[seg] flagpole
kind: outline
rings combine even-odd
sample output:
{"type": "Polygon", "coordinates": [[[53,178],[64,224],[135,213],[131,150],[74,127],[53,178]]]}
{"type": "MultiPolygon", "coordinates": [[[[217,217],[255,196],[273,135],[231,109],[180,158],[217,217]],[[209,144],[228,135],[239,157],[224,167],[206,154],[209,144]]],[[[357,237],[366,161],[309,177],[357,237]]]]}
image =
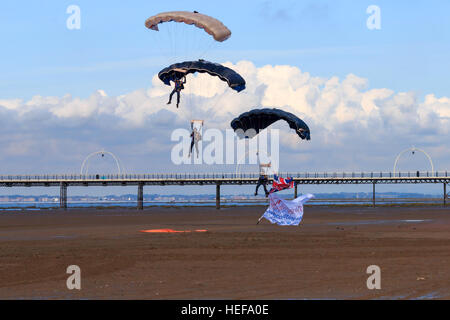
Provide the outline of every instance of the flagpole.
{"type": "Polygon", "coordinates": [[[266,212],[264,212],[260,218],[258,219],[257,226],[263,218],[266,212]]]}
{"type": "Polygon", "coordinates": [[[258,219],[257,226],[263,218],[265,213],[263,213],[263,215],[258,219]]]}

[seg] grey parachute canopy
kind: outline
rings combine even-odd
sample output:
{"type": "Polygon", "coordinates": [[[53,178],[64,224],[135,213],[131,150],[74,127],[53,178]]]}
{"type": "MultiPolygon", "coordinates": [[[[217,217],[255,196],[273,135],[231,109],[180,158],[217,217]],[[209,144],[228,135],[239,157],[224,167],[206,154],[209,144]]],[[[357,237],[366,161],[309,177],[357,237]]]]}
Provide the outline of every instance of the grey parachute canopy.
{"type": "Polygon", "coordinates": [[[160,13],[147,19],[145,23],[146,27],[152,30],[159,31],[158,25],[164,22],[168,22],[173,21],[179,23],[184,23],[190,25],[194,25],[199,28],[203,29],[209,34],[213,36],[216,41],[222,42],[228,39],[231,35],[231,31],[220,21],[214,18],[197,12],[179,11],[173,11],[171,12],[166,12],[160,13]]]}
{"type": "Polygon", "coordinates": [[[219,77],[222,81],[226,81],[228,83],[229,87],[238,92],[239,92],[245,89],[246,82],[238,73],[231,69],[222,65],[200,59],[197,61],[187,61],[174,64],[160,71],[158,76],[161,81],[170,86],[170,82],[180,78],[188,74],[199,72],[202,73],[207,73],[213,76],[219,77]]]}
{"type": "Polygon", "coordinates": [[[231,121],[231,126],[240,138],[251,138],[272,124],[280,120],[284,120],[289,124],[290,128],[295,130],[297,134],[301,139],[310,140],[310,131],[305,122],[293,114],[276,108],[266,108],[262,109],[255,109],[244,113],[231,121]],[[247,131],[251,129],[254,130],[252,135],[252,131],[247,131]]]}

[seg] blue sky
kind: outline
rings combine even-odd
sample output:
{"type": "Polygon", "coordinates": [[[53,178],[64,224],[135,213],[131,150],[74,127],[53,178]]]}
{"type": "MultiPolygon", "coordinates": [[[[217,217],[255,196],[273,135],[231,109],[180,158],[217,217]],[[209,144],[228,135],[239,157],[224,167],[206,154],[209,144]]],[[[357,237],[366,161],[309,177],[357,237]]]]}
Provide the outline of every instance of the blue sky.
{"type": "Polygon", "coordinates": [[[220,54],[226,59],[234,62],[244,59],[251,60],[258,66],[269,64],[290,64],[318,76],[343,76],[350,73],[369,79],[371,87],[386,87],[399,91],[415,91],[422,95],[431,92],[441,95],[450,95],[445,79],[449,75],[450,23],[448,17],[450,2],[446,1],[274,1],[139,1],[128,2],[117,1],[2,1],[0,8],[0,39],[2,39],[0,85],[0,98],[30,98],[36,94],[61,96],[67,93],[85,98],[100,87],[109,94],[118,95],[147,85],[151,76],[158,68],[148,65],[152,45],[148,30],[143,25],[146,18],[158,12],[182,9],[204,12],[222,20],[233,32],[232,37],[220,46],[220,54]],[[66,25],[66,7],[76,3],[81,9],[82,30],[67,30],[66,25]],[[382,30],[368,30],[366,8],[373,3],[381,8],[382,30]]]}
{"type": "MultiPolygon", "coordinates": [[[[232,118],[252,107],[248,102],[284,108],[298,115],[310,125],[312,132],[311,143],[283,141],[281,154],[286,160],[282,169],[287,171],[390,170],[398,152],[414,145],[430,152],[439,171],[450,168],[449,140],[450,90],[448,85],[450,41],[450,1],[353,1],[347,0],[319,1],[153,1],[60,1],[5,1],[0,2],[0,149],[0,174],[20,173],[77,172],[86,155],[104,148],[115,153],[132,172],[195,171],[197,167],[175,167],[170,165],[170,131],[181,126],[188,127],[189,117],[204,117],[218,112],[209,124],[224,129],[232,118]],[[237,101],[222,110],[212,108],[207,99],[187,112],[166,107],[165,100],[170,89],[152,81],[158,71],[169,64],[169,59],[156,49],[155,32],[144,27],[147,18],[160,12],[173,10],[197,11],[220,19],[232,32],[232,37],[208,50],[208,59],[219,62],[228,62],[248,78],[248,90],[237,96],[215,92],[222,101],[237,101]],[[68,5],[78,5],[81,10],[81,30],[69,30],[66,26],[68,5]],[[371,5],[378,5],[381,11],[381,30],[370,30],[365,26],[369,15],[365,10],[371,5]]],[[[426,158],[417,157],[401,163],[405,170],[428,170],[426,158]]]]}

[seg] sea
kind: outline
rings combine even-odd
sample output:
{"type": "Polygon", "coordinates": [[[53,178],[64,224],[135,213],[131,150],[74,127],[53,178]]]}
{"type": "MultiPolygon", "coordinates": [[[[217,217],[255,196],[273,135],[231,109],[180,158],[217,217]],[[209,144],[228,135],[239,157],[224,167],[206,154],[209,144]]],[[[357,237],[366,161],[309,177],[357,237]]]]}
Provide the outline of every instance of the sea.
{"type": "MultiPolygon", "coordinates": [[[[102,200],[100,201],[81,202],[79,201],[68,201],[67,205],[69,209],[72,208],[76,209],[83,208],[133,208],[137,206],[137,201],[118,201],[102,200]]],[[[59,208],[59,202],[0,202],[0,211],[27,210],[38,210],[55,209],[59,208]]],[[[216,207],[216,200],[202,200],[200,201],[144,201],[144,207],[216,207]]],[[[443,203],[443,198],[382,198],[375,201],[376,205],[408,205],[421,204],[430,205],[443,203]]],[[[313,206],[318,205],[327,206],[350,205],[368,206],[373,205],[373,199],[312,199],[305,206],[313,206]]],[[[224,207],[243,206],[267,206],[269,200],[263,198],[252,200],[238,200],[222,199],[220,204],[224,207]]]]}

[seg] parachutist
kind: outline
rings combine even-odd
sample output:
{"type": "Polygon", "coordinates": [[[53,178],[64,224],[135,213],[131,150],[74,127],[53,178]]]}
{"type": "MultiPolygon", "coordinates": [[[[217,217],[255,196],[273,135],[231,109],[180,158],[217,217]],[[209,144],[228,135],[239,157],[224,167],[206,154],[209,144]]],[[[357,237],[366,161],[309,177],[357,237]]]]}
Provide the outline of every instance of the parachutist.
{"type": "Polygon", "coordinates": [[[271,163],[270,162],[266,164],[264,163],[260,163],[259,154],[259,152],[256,153],[258,161],[259,166],[260,174],[257,184],[255,192],[255,196],[257,196],[259,187],[262,185],[264,189],[266,198],[268,197],[269,193],[266,186],[268,183],[268,179],[267,170],[271,167],[271,163]]]}
{"type": "Polygon", "coordinates": [[[196,149],[197,155],[197,159],[199,156],[198,142],[201,140],[201,135],[197,128],[193,128],[193,130],[190,136],[191,136],[191,144],[189,153],[188,157],[190,157],[191,153],[193,153],[193,150],[194,144],[196,149]]]}
{"type": "Polygon", "coordinates": [[[260,175],[259,179],[258,180],[255,192],[255,196],[259,195],[258,194],[258,190],[261,185],[263,186],[265,192],[265,196],[268,197],[269,193],[266,186],[268,182],[268,178],[267,175],[260,175]]]}
{"type": "Polygon", "coordinates": [[[174,93],[177,93],[177,102],[176,106],[177,108],[179,107],[180,99],[180,91],[184,89],[184,85],[186,82],[186,77],[184,76],[181,78],[175,78],[171,80],[175,83],[175,86],[169,97],[169,100],[167,104],[171,104],[172,97],[174,93]]]}

